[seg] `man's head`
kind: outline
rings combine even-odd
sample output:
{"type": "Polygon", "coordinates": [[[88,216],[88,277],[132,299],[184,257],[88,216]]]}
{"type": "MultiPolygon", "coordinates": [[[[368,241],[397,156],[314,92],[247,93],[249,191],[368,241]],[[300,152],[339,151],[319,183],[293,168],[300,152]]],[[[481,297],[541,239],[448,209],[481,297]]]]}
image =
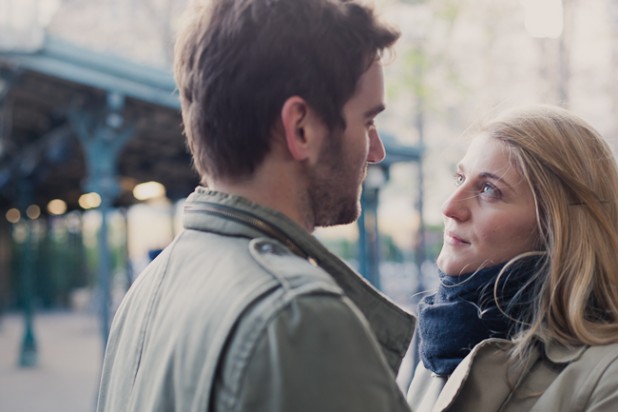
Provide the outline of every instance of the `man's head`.
{"type": "Polygon", "coordinates": [[[373,66],[381,51],[395,43],[398,33],[378,23],[371,9],[347,0],[197,0],[188,12],[189,20],[179,33],[176,49],[175,74],[181,100],[185,130],[196,168],[202,177],[236,179],[250,176],[261,163],[271,148],[273,132],[279,121],[284,104],[293,96],[300,97],[319,117],[334,140],[346,129],[344,106],[355,94],[361,77],[373,66]]]}
{"type": "MultiPolygon", "coordinates": [[[[360,193],[362,184],[367,172],[367,164],[380,162],[385,156],[384,148],[373,119],[384,109],[384,88],[382,67],[376,59],[358,81],[354,95],[343,105],[343,115],[346,125],[345,130],[323,133],[326,137],[312,163],[304,165],[307,186],[308,217],[315,226],[327,226],[350,223],[357,219],[360,213],[360,193]]],[[[284,116],[284,123],[288,120],[284,116]]]]}

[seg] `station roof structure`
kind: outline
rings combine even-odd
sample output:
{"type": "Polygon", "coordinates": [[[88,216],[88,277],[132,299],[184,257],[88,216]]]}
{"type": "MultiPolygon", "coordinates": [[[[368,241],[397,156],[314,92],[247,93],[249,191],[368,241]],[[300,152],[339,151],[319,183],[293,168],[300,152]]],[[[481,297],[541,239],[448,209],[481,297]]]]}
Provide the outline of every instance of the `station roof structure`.
{"type": "Polygon", "coordinates": [[[179,103],[171,73],[131,62],[124,59],[87,50],[47,35],[34,48],[0,48],[0,211],[15,206],[21,179],[25,176],[34,182],[34,202],[43,208],[51,199],[63,199],[71,210],[78,208],[78,198],[84,191],[84,181],[88,175],[85,153],[71,118],[87,115],[98,116],[118,126],[131,128],[131,136],[121,149],[116,166],[116,174],[121,189],[115,203],[118,207],[136,202],[131,192],[136,184],[147,181],[157,181],[165,185],[168,198],[177,199],[187,196],[197,184],[199,179],[191,164],[191,159],[182,134],[179,103]],[[112,113],[105,109],[111,99],[120,102],[118,111],[112,113]]]}
{"type": "MultiPolygon", "coordinates": [[[[125,59],[85,49],[47,34],[39,42],[27,47],[8,47],[0,45],[0,211],[17,206],[22,179],[27,176],[33,184],[34,202],[42,208],[52,199],[63,199],[70,210],[78,209],[78,197],[86,191],[86,182],[89,172],[85,147],[78,137],[73,119],[91,116],[101,116],[103,121],[132,129],[131,135],[120,151],[115,171],[120,190],[114,206],[128,206],[138,201],[133,198],[132,190],[136,184],[147,181],[156,181],[164,184],[169,199],[176,200],[187,196],[198,183],[199,179],[192,166],[182,133],[179,102],[171,72],[138,64],[125,59]],[[110,112],[108,105],[115,100],[118,111],[110,112]]],[[[388,167],[393,163],[420,160],[422,148],[399,145],[393,136],[383,136],[388,155],[384,165],[388,167]]]]}

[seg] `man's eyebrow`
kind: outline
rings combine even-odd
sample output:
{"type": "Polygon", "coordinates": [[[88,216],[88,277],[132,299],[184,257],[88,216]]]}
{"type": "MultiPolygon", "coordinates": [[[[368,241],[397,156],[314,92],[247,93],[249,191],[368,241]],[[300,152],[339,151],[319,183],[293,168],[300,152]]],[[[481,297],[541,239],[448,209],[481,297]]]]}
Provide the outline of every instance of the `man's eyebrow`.
{"type": "Polygon", "coordinates": [[[384,104],[380,104],[368,110],[364,113],[364,117],[366,118],[370,118],[374,117],[381,112],[385,110],[385,106],[384,104]]]}

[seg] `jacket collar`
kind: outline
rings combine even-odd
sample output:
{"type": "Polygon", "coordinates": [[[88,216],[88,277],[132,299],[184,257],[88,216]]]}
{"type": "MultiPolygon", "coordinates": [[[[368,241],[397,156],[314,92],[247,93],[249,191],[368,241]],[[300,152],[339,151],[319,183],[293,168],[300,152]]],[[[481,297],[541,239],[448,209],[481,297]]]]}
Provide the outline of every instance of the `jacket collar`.
{"type": "Polygon", "coordinates": [[[513,342],[502,339],[487,339],[476,345],[469,355],[458,366],[449,378],[434,407],[433,411],[444,411],[456,404],[461,412],[488,410],[500,410],[514,390],[504,377],[509,376],[512,382],[518,382],[523,379],[532,366],[536,363],[543,353],[548,361],[557,365],[562,365],[573,362],[581,357],[588,346],[566,346],[554,341],[547,343],[540,343],[540,347],[533,348],[529,358],[522,364],[512,364],[509,358],[509,352],[513,347],[513,342]],[[491,391],[483,390],[492,387],[491,391]]]}
{"type": "Polygon", "coordinates": [[[562,344],[555,341],[551,341],[544,345],[544,349],[546,357],[552,362],[556,364],[564,364],[573,362],[579,359],[588,347],[589,346],[567,346],[562,344]]]}
{"type": "MultiPolygon", "coordinates": [[[[508,351],[512,344],[509,340],[491,338],[484,340],[475,346],[472,350],[457,367],[448,379],[432,411],[440,412],[453,408],[462,412],[499,411],[511,392],[511,386],[506,377],[512,382],[518,382],[525,367],[511,368],[508,356],[508,351]]],[[[538,352],[535,352],[534,362],[538,357],[538,352]]]]}
{"type": "Polygon", "coordinates": [[[187,198],[183,222],[186,229],[214,232],[229,236],[237,236],[251,238],[270,236],[285,245],[294,253],[311,261],[329,274],[344,292],[364,314],[381,346],[384,354],[393,371],[397,372],[411,340],[416,320],[413,316],[403,310],[374,288],[340,259],[327,250],[317,239],[286,216],[276,211],[251,202],[244,198],[199,187],[187,198]]]}
{"type": "Polygon", "coordinates": [[[305,258],[309,257],[296,243],[299,236],[308,236],[308,233],[286,216],[281,213],[254,203],[245,198],[211,190],[199,186],[188,198],[185,204],[184,227],[188,229],[203,230],[227,235],[251,238],[267,236],[275,239],[287,246],[294,253],[305,258]]]}

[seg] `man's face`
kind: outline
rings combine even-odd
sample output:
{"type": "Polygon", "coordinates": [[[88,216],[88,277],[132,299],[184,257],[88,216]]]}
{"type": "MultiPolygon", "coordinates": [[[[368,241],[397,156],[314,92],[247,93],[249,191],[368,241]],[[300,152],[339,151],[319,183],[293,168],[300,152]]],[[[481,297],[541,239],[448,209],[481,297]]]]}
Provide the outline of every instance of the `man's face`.
{"type": "Polygon", "coordinates": [[[385,151],[374,122],[375,117],[384,109],[384,84],[382,67],[376,60],[360,78],[355,93],[344,106],[343,111],[346,127],[343,132],[333,133],[325,139],[318,163],[309,170],[309,200],[314,216],[316,227],[351,223],[357,219],[360,213],[360,198],[362,182],[367,174],[367,163],[378,163],[384,159],[385,151]]]}

